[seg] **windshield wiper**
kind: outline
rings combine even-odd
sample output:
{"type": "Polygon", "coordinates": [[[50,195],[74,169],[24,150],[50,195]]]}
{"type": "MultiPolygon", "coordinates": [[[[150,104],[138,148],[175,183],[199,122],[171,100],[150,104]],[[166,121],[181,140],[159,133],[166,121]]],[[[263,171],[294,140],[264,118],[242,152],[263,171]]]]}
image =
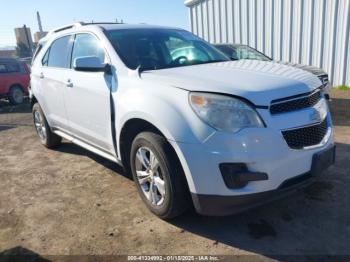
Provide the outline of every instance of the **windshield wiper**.
{"type": "Polygon", "coordinates": [[[140,65],[135,69],[137,70],[140,75],[142,72],[155,70],[160,69],[162,68],[153,67],[155,68],[147,67],[143,67],[140,65]]]}
{"type": "MultiPolygon", "coordinates": [[[[222,62],[227,62],[231,60],[211,60],[209,61],[208,61],[197,63],[198,65],[203,64],[215,63],[222,62]]],[[[195,65],[197,64],[192,64],[195,65]]]]}
{"type": "Polygon", "coordinates": [[[143,73],[141,72],[149,71],[165,69],[175,68],[182,67],[192,66],[206,64],[213,63],[224,62],[228,62],[231,60],[223,60],[217,59],[219,60],[213,60],[201,62],[191,63],[187,64],[171,65],[166,66],[162,67],[149,68],[140,66],[138,66],[136,70],[138,70],[139,74],[143,73]]]}

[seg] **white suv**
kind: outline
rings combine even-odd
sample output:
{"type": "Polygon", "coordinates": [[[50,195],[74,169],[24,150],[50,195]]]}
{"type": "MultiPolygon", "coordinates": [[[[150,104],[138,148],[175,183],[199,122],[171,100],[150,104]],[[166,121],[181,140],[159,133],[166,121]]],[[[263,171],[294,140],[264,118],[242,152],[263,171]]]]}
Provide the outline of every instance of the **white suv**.
{"type": "Polygon", "coordinates": [[[179,215],[193,204],[198,213],[208,215],[226,215],[282,196],[305,184],[334,162],[335,151],[331,118],[326,100],[321,89],[322,83],[316,76],[303,70],[271,62],[242,60],[232,61],[211,45],[190,33],[181,29],[142,25],[108,24],[89,24],[79,23],[52,31],[40,43],[33,62],[31,80],[31,95],[35,127],[42,143],[49,148],[58,146],[64,138],[121,165],[132,174],[142,199],[150,210],[161,218],[168,219],[179,215]]]}

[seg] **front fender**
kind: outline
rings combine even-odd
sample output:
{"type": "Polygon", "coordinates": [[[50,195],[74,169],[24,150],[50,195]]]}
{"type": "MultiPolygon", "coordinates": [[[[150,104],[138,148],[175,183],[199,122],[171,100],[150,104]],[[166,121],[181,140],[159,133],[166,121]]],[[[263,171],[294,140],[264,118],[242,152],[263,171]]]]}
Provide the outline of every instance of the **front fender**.
{"type": "MultiPolygon", "coordinates": [[[[197,144],[205,142],[215,131],[198,118],[190,106],[188,100],[188,91],[176,88],[163,88],[165,87],[153,88],[142,87],[140,88],[129,88],[124,92],[121,91],[115,100],[117,107],[116,113],[117,137],[117,141],[120,141],[120,137],[121,131],[126,123],[130,120],[135,119],[141,119],[150,123],[158,129],[167,139],[174,149],[181,163],[191,192],[196,192],[195,185],[188,165],[184,155],[179,145],[180,143],[193,144],[197,144]]],[[[118,155],[120,155],[120,143],[118,143],[118,155]]]]}
{"type": "Polygon", "coordinates": [[[128,88],[127,91],[121,93],[116,99],[117,107],[116,113],[118,126],[117,131],[118,142],[122,128],[126,122],[132,119],[141,119],[146,121],[157,127],[168,140],[176,142],[189,143],[201,143],[216,131],[201,121],[191,108],[188,102],[188,91],[171,87],[164,87],[152,88],[142,87],[140,88],[128,88]]]}

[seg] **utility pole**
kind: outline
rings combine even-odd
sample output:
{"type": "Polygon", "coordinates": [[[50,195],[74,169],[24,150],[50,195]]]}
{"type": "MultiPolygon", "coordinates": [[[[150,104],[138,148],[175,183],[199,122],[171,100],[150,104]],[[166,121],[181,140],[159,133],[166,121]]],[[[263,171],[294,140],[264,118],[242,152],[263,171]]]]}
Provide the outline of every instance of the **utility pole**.
{"type": "Polygon", "coordinates": [[[39,12],[37,10],[37,20],[39,28],[39,31],[41,35],[43,34],[43,30],[42,26],[41,19],[39,12]]]}

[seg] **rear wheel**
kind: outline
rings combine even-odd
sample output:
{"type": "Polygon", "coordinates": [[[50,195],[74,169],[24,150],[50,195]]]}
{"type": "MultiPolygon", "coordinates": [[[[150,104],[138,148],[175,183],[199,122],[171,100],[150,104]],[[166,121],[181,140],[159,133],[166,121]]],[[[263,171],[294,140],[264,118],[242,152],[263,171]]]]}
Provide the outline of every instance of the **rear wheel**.
{"type": "Polygon", "coordinates": [[[184,173],[175,153],[165,138],[157,134],[148,132],[143,132],[134,139],[131,150],[130,161],[133,177],[140,195],[143,201],[152,212],[161,218],[166,219],[171,219],[181,214],[187,209],[191,202],[188,188],[184,173]]]}
{"type": "Polygon", "coordinates": [[[39,104],[37,103],[35,104],[34,104],[32,112],[33,112],[33,117],[36,130],[42,144],[48,148],[53,148],[61,144],[62,138],[52,132],[48,123],[39,104]]]}
{"type": "Polygon", "coordinates": [[[14,105],[22,104],[24,99],[24,93],[21,87],[19,86],[14,86],[10,88],[10,91],[8,97],[10,103],[14,105]]]}

